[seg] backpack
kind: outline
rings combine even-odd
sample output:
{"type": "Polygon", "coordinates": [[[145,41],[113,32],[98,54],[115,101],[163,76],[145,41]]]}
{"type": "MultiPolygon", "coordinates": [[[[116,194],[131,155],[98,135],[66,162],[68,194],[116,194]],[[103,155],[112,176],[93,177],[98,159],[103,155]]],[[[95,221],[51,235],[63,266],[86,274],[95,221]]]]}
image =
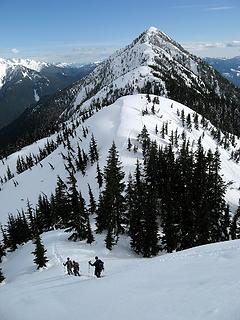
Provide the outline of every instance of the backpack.
{"type": "Polygon", "coordinates": [[[99,259],[98,263],[99,267],[99,268],[101,271],[104,270],[104,262],[99,259]]]}

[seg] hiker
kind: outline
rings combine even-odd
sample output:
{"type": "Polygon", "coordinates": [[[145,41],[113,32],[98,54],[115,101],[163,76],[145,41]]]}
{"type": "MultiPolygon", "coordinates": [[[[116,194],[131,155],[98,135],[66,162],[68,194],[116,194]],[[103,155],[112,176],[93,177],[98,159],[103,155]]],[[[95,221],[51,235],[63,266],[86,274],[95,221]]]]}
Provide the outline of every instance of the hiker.
{"type": "Polygon", "coordinates": [[[95,261],[93,264],[90,260],[89,262],[89,266],[90,265],[95,267],[95,275],[98,279],[99,277],[100,279],[101,273],[104,269],[104,264],[96,255],[95,260],[95,261]]]}
{"type": "Polygon", "coordinates": [[[75,276],[80,276],[79,271],[79,263],[73,260],[73,272],[75,276]]]}
{"type": "Polygon", "coordinates": [[[72,270],[73,266],[73,264],[69,257],[68,257],[66,262],[62,264],[67,267],[67,271],[68,275],[72,275],[73,274],[72,270]]]}

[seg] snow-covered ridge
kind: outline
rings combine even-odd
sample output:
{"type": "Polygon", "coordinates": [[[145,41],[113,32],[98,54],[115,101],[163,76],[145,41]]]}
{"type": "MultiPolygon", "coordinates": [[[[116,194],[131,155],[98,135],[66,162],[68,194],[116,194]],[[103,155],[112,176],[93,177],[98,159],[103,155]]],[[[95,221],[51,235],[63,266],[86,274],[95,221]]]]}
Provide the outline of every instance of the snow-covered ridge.
{"type": "MultiPolygon", "coordinates": [[[[234,211],[237,207],[240,196],[239,185],[240,187],[240,168],[239,164],[231,160],[231,152],[240,148],[240,140],[236,138],[235,143],[235,147],[231,145],[226,149],[215,140],[211,134],[211,129],[216,129],[209,123],[208,130],[199,125],[199,131],[192,126],[191,130],[183,127],[178,113],[184,110],[186,116],[190,114],[193,123],[194,111],[186,106],[169,99],[160,97],[160,104],[155,106],[156,113],[152,115],[151,111],[152,103],[147,102],[146,95],[139,94],[120,98],[111,105],[102,109],[84,122],[84,127],[87,127],[89,132],[86,138],[83,137],[82,124],[76,130],[76,136],[70,138],[70,142],[73,149],[77,151],[77,144],[80,143],[80,147],[84,149],[85,153],[89,153],[89,145],[91,134],[93,133],[97,141],[100,157],[100,167],[103,168],[105,164],[109,148],[114,140],[118,148],[127,179],[129,173],[134,171],[137,158],[142,159],[141,148],[138,142],[137,137],[145,124],[152,140],[156,140],[159,145],[165,146],[170,143],[170,134],[177,131],[179,136],[185,131],[186,137],[190,141],[190,145],[195,149],[197,145],[197,141],[201,137],[203,146],[206,151],[210,148],[214,152],[218,146],[222,163],[222,172],[224,179],[229,185],[227,190],[226,199],[234,211]],[[139,148],[137,153],[127,151],[128,138],[131,139],[132,144],[136,144],[139,148]],[[169,134],[163,139],[160,133],[163,123],[168,123],[168,128],[169,134]],[[141,112],[148,108],[149,114],[143,116],[141,112]],[[155,131],[156,124],[159,131],[157,135],[155,131]]],[[[30,154],[37,154],[47,141],[47,139],[56,141],[56,134],[36,142],[9,156],[7,160],[0,164],[0,176],[5,176],[8,165],[15,177],[2,185],[0,193],[1,212],[0,221],[5,224],[8,213],[16,213],[17,209],[25,208],[28,198],[33,205],[37,204],[39,193],[43,193],[49,196],[54,192],[58,175],[66,181],[68,174],[64,166],[64,161],[60,153],[67,155],[67,151],[62,144],[54,151],[37,165],[26,171],[20,174],[16,174],[16,164],[18,157],[25,156],[30,154]],[[54,167],[53,171],[49,163],[54,167]],[[15,186],[14,181],[19,184],[15,186]],[[8,200],[11,194],[11,201],[8,200]]],[[[96,174],[96,164],[87,166],[87,173],[84,177],[79,171],[76,175],[78,181],[78,185],[85,199],[88,200],[88,182],[90,185],[96,198],[98,198],[99,189],[95,178],[96,174]]],[[[199,114],[199,123],[202,117],[199,114]]],[[[68,126],[71,127],[71,121],[68,126]]]]}
{"type": "Polygon", "coordinates": [[[201,59],[196,57],[188,52],[182,47],[167,35],[154,27],[150,27],[137,38],[129,45],[113,54],[106,60],[99,64],[91,74],[85,78],[80,87],[74,105],[74,110],[86,100],[89,96],[93,96],[101,102],[103,100],[109,100],[113,102],[116,92],[120,92],[119,96],[135,93],[139,93],[144,88],[148,85],[157,88],[160,95],[168,97],[169,93],[164,83],[171,78],[177,80],[177,77],[182,80],[188,88],[198,91],[202,91],[208,94],[210,85],[218,96],[221,92],[217,78],[213,76],[214,71],[205,65],[201,59]],[[210,77],[209,71],[212,73],[210,77]]]}

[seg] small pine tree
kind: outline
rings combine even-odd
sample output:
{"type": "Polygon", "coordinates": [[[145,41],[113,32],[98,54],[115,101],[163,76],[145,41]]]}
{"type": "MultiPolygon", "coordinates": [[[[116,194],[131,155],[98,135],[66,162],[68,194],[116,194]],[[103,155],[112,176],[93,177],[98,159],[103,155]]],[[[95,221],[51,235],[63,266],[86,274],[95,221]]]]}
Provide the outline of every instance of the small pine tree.
{"type": "Polygon", "coordinates": [[[128,138],[128,143],[127,150],[130,151],[131,151],[132,145],[130,138],[128,138]]]}
{"type": "Polygon", "coordinates": [[[114,244],[114,239],[113,232],[111,228],[109,228],[107,233],[106,240],[105,238],[106,247],[108,250],[112,250],[112,248],[114,244]]]}
{"type": "Polygon", "coordinates": [[[100,169],[99,164],[98,162],[97,165],[97,174],[96,178],[99,186],[99,188],[101,188],[103,184],[103,174],[100,169]]]}
{"type": "Polygon", "coordinates": [[[89,195],[89,207],[88,211],[92,214],[95,214],[96,212],[96,202],[93,195],[90,185],[88,183],[89,195]]]}
{"type": "Polygon", "coordinates": [[[99,157],[98,151],[97,148],[97,144],[93,134],[92,134],[90,143],[89,154],[91,164],[92,164],[96,161],[98,161],[99,157]]]}
{"type": "Polygon", "coordinates": [[[187,128],[190,129],[192,128],[191,117],[190,112],[187,116],[186,122],[187,124],[187,128]]]}
{"type": "Polygon", "coordinates": [[[31,253],[35,255],[34,261],[37,266],[37,269],[41,268],[46,267],[46,263],[48,262],[47,256],[46,258],[45,254],[47,251],[44,247],[44,246],[41,241],[40,235],[38,234],[37,234],[34,242],[36,247],[35,246],[35,250],[31,253]]]}
{"type": "Polygon", "coordinates": [[[87,219],[87,243],[90,244],[93,242],[94,242],[95,239],[94,238],[91,227],[89,217],[87,219]]]}
{"type": "Polygon", "coordinates": [[[182,126],[185,127],[185,116],[184,109],[182,109],[181,113],[181,117],[180,117],[182,122],[182,126]]]}
{"type": "Polygon", "coordinates": [[[196,112],[194,115],[194,128],[197,130],[199,130],[199,124],[198,115],[196,112]]]}
{"type": "Polygon", "coordinates": [[[5,279],[5,278],[2,272],[2,270],[0,267],[0,283],[2,283],[5,279]]]}

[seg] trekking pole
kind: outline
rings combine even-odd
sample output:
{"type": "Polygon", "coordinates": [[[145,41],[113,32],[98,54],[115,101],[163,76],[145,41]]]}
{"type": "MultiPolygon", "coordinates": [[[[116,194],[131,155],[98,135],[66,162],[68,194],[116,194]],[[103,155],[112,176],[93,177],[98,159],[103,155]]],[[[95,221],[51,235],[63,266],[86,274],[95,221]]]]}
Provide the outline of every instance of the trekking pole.
{"type": "Polygon", "coordinates": [[[88,261],[88,277],[90,273],[90,263],[88,261]]]}

